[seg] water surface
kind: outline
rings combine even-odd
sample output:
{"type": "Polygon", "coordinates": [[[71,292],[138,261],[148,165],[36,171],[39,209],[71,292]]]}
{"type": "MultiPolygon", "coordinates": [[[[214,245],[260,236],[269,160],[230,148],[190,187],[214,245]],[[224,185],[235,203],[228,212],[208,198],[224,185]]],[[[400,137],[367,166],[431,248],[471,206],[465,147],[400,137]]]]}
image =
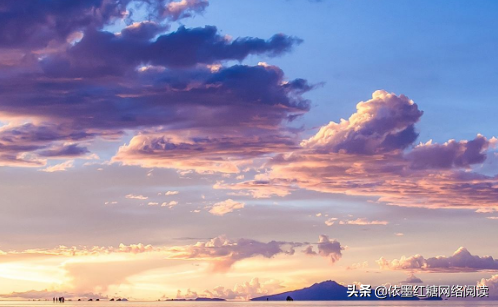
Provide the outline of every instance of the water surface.
{"type": "Polygon", "coordinates": [[[301,301],[287,302],[231,302],[227,301],[217,302],[198,302],[188,301],[176,302],[172,301],[150,302],[111,302],[105,301],[95,302],[87,302],[67,301],[63,304],[43,301],[0,301],[0,307],[81,307],[218,307],[216,306],[226,307],[312,307],[316,306],[321,307],[365,307],[369,306],[382,307],[455,307],[480,306],[485,307],[490,306],[494,306],[498,307],[498,301],[488,300],[477,300],[457,301],[453,300],[451,301],[415,301],[397,302],[393,301],[387,302],[367,301],[363,302],[353,301],[350,302],[346,301],[311,301],[305,302],[301,301]]]}

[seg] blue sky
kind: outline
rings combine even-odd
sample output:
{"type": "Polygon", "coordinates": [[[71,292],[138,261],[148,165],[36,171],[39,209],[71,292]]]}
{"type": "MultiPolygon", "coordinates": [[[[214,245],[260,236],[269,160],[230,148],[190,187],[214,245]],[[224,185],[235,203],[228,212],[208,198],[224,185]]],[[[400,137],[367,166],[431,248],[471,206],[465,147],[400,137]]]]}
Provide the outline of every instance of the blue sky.
{"type": "MultiPolygon", "coordinates": [[[[492,134],[496,129],[495,119],[489,114],[498,113],[498,107],[494,102],[498,90],[495,85],[498,62],[494,52],[498,48],[496,12],[498,5],[495,1],[480,1],[478,5],[462,1],[334,1],[227,1],[220,0],[211,2],[209,11],[183,23],[197,27],[206,24],[215,25],[226,34],[233,36],[248,36],[267,37],[280,32],[302,38],[305,42],[285,57],[269,59],[269,63],[281,66],[289,77],[304,77],[315,83],[324,82],[324,86],[307,94],[315,107],[305,116],[304,121],[309,128],[331,121],[349,117],[358,101],[365,100],[373,91],[380,89],[405,94],[418,103],[425,112],[420,124],[421,140],[445,141],[451,138],[473,138],[477,133],[492,134]]],[[[261,57],[248,58],[247,63],[257,63],[261,57]]]]}

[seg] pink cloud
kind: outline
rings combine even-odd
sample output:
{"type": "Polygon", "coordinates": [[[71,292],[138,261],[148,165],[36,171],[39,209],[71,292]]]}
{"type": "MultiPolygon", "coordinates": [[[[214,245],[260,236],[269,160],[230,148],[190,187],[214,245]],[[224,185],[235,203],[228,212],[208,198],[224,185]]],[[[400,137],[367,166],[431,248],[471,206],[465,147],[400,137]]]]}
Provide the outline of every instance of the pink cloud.
{"type": "Polygon", "coordinates": [[[477,282],[477,286],[485,286],[489,288],[489,293],[490,297],[494,298],[498,298],[498,274],[496,275],[494,275],[487,279],[483,278],[479,281],[477,282]]]}
{"type": "Polygon", "coordinates": [[[364,269],[368,268],[368,262],[366,261],[358,263],[354,263],[346,267],[347,270],[353,270],[364,269]]]}
{"type": "Polygon", "coordinates": [[[206,0],[182,0],[178,1],[174,1],[167,4],[163,10],[162,15],[172,19],[173,20],[177,20],[181,18],[190,17],[194,13],[199,13],[205,10],[205,9],[210,3],[206,0]]]}
{"type": "Polygon", "coordinates": [[[49,172],[54,172],[65,171],[69,169],[74,167],[74,160],[68,160],[68,161],[48,167],[45,168],[40,170],[40,171],[49,172]]]}
{"type": "Polygon", "coordinates": [[[386,225],[390,223],[386,221],[376,220],[369,220],[365,218],[359,218],[352,220],[340,220],[340,221],[336,218],[330,218],[324,222],[327,226],[331,226],[335,224],[346,225],[386,225]]]}
{"type": "Polygon", "coordinates": [[[167,207],[171,209],[172,208],[176,206],[177,204],[178,206],[178,202],[176,201],[171,201],[167,202],[163,202],[161,205],[161,207],[167,207]]]}
{"type": "Polygon", "coordinates": [[[177,259],[190,259],[205,260],[209,261],[213,264],[212,268],[213,272],[225,272],[229,270],[234,263],[249,258],[259,256],[267,258],[271,258],[279,254],[294,254],[294,247],[302,245],[299,243],[283,242],[271,241],[267,243],[249,239],[230,240],[225,236],[220,236],[205,242],[198,242],[194,245],[174,247],[167,251],[172,254],[168,258],[177,259]],[[287,245],[289,249],[282,249],[287,245]]]}
{"type": "Polygon", "coordinates": [[[241,195],[251,196],[255,198],[269,198],[275,196],[283,197],[289,195],[291,191],[295,189],[289,181],[284,179],[258,179],[254,180],[236,183],[226,183],[222,181],[217,182],[213,187],[214,189],[227,190],[232,190],[241,195]]]}
{"type": "Polygon", "coordinates": [[[490,147],[490,140],[480,135],[469,141],[450,141],[442,145],[430,143],[422,144],[410,150],[417,135],[413,127],[422,114],[415,103],[402,95],[398,96],[382,91],[376,91],[371,100],[359,103],[355,114],[339,123],[331,123],[323,127],[313,136],[301,143],[301,149],[273,157],[267,165],[269,169],[266,180],[262,182],[257,179],[238,183],[222,184],[215,187],[236,190],[245,190],[267,196],[285,196],[293,190],[298,188],[322,192],[360,196],[375,197],[378,201],[392,205],[432,208],[452,208],[479,209],[498,208],[498,180],[496,176],[488,176],[471,171],[470,167],[483,162],[490,147]]]}
{"type": "Polygon", "coordinates": [[[175,195],[179,194],[179,191],[167,191],[164,195],[166,196],[175,195]]]}
{"type": "Polygon", "coordinates": [[[214,204],[209,211],[211,214],[215,215],[222,216],[228,213],[232,212],[236,210],[243,209],[245,205],[243,204],[245,203],[237,202],[231,199],[227,199],[227,200],[220,202],[214,204]]]}
{"type": "Polygon", "coordinates": [[[198,297],[219,298],[234,300],[248,300],[255,297],[274,293],[278,290],[283,288],[278,281],[272,280],[268,280],[261,282],[258,278],[254,278],[249,281],[241,284],[237,284],[232,288],[228,288],[221,286],[216,287],[211,290],[205,290],[199,293],[188,289],[185,293],[179,290],[177,292],[177,298],[193,299],[198,297]]]}
{"type": "Polygon", "coordinates": [[[124,197],[128,199],[147,200],[148,198],[148,196],[140,195],[130,194],[128,194],[124,197]]]}
{"type": "Polygon", "coordinates": [[[439,272],[465,272],[488,271],[498,271],[498,260],[497,260],[490,256],[482,256],[472,255],[465,247],[460,247],[451,257],[441,256],[426,258],[421,255],[417,255],[409,257],[404,256],[399,259],[389,261],[382,257],[377,262],[382,269],[416,271],[439,272]]]}

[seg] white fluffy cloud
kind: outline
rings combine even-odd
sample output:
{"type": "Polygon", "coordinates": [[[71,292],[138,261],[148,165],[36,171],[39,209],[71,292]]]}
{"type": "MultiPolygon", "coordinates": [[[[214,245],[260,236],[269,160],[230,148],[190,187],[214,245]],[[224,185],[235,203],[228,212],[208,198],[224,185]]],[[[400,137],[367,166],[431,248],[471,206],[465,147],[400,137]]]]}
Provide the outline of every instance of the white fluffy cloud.
{"type": "Polygon", "coordinates": [[[498,274],[496,275],[494,275],[487,279],[484,278],[480,280],[477,284],[479,286],[487,286],[489,289],[489,293],[490,297],[497,298],[498,298],[498,274]]]}

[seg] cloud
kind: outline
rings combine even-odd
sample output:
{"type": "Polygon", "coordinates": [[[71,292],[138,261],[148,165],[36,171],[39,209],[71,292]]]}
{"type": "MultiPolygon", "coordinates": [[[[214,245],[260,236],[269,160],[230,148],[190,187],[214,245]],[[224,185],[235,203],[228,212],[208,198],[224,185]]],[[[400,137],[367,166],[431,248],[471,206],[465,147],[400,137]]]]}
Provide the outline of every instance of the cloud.
{"type": "Polygon", "coordinates": [[[277,56],[289,51],[295,44],[299,44],[301,40],[281,34],[277,34],[267,40],[249,37],[236,39],[231,41],[218,33],[218,29],[214,26],[208,26],[196,28],[188,28],[181,26],[174,32],[159,35],[156,39],[151,39],[165,30],[160,24],[148,22],[141,22],[125,28],[121,33],[112,33],[104,31],[87,31],[81,41],[59,54],[50,55],[41,62],[42,69],[50,76],[61,77],[86,77],[106,74],[121,75],[133,70],[142,63],[146,63],[150,65],[172,68],[192,67],[198,64],[211,64],[226,60],[242,60],[252,54],[265,54],[271,56],[277,56]]]}
{"type": "Polygon", "coordinates": [[[342,256],[342,252],[345,248],[340,244],[340,242],[334,239],[329,239],[329,237],[325,235],[319,235],[319,240],[317,244],[317,248],[318,252],[314,251],[311,245],[307,246],[303,252],[307,255],[319,255],[325,258],[328,258],[332,264],[340,260],[342,256]]]}
{"type": "Polygon", "coordinates": [[[173,20],[177,20],[183,18],[190,17],[194,13],[200,13],[205,10],[208,5],[209,5],[208,1],[204,0],[182,0],[168,3],[161,14],[167,16],[173,20]]]}
{"type": "Polygon", "coordinates": [[[331,122],[319,130],[317,134],[300,144],[305,148],[312,148],[320,152],[332,152],[336,153],[340,152],[350,154],[373,154],[392,151],[398,149],[403,149],[415,141],[418,135],[414,129],[414,124],[419,120],[423,113],[414,102],[403,95],[398,96],[382,91],[377,91],[372,94],[372,99],[368,101],[358,103],[356,112],[347,120],[343,120],[339,123],[331,122]]]}
{"type": "Polygon", "coordinates": [[[140,195],[130,194],[128,194],[124,197],[128,199],[147,200],[148,198],[148,196],[140,195]]]}
{"type": "Polygon", "coordinates": [[[370,221],[365,218],[358,218],[354,220],[352,220],[340,221],[339,224],[352,225],[387,225],[388,223],[387,221],[383,221],[375,220],[370,221]]]}
{"type": "Polygon", "coordinates": [[[193,291],[190,289],[188,289],[185,293],[184,295],[181,290],[177,290],[176,298],[179,299],[195,299],[199,297],[199,295],[197,292],[193,291]]]}
{"type": "MultiPolygon", "coordinates": [[[[194,96],[190,95],[188,112],[183,105],[179,106],[182,116],[186,116],[190,126],[188,130],[150,132],[135,136],[128,145],[122,146],[113,161],[128,165],[137,165],[145,167],[173,168],[179,170],[194,170],[198,172],[210,172],[239,173],[241,167],[252,165],[255,158],[262,158],[297,147],[296,132],[284,127],[283,123],[307,111],[309,106],[307,101],[300,97],[302,91],[307,91],[310,87],[301,81],[284,82],[282,72],[277,67],[260,65],[256,67],[238,66],[218,70],[205,84],[195,85],[196,89],[189,90],[194,96]],[[211,106],[195,105],[195,95],[204,103],[208,102],[199,96],[203,91],[208,96],[211,106]],[[251,90],[254,86],[260,89],[257,94],[251,90]],[[240,127],[235,130],[229,127],[240,127]]],[[[176,91],[176,95],[181,95],[181,89],[176,91]]]]}
{"type": "Polygon", "coordinates": [[[168,207],[170,209],[179,204],[178,203],[177,201],[171,201],[169,202],[163,202],[161,205],[161,207],[168,207]]]}
{"type": "Polygon", "coordinates": [[[0,21],[3,26],[0,30],[0,44],[5,48],[28,48],[45,47],[51,40],[65,41],[68,36],[74,32],[94,27],[100,27],[118,18],[123,17],[127,4],[131,1],[73,1],[62,6],[60,0],[52,0],[46,1],[42,0],[26,1],[7,0],[2,2],[1,9],[0,21]]]}
{"type": "Polygon", "coordinates": [[[292,183],[285,179],[273,179],[271,180],[267,178],[263,179],[257,179],[242,182],[234,183],[226,183],[223,181],[219,181],[213,185],[213,189],[230,190],[235,191],[241,195],[249,195],[255,198],[270,198],[274,196],[284,197],[292,193],[290,192],[296,189],[292,184],[292,183]]]}
{"type": "Polygon", "coordinates": [[[349,266],[346,267],[346,270],[351,270],[366,269],[368,266],[368,262],[366,261],[359,263],[354,263],[349,266]]]}
{"type": "Polygon", "coordinates": [[[89,297],[94,298],[102,297],[96,293],[106,293],[111,285],[118,286],[124,284],[130,284],[128,277],[150,270],[165,267],[164,257],[168,255],[166,247],[154,247],[150,245],[139,244],[121,245],[114,247],[105,247],[101,246],[87,247],[83,246],[73,247],[60,246],[52,249],[46,249],[36,248],[19,251],[10,251],[0,256],[0,262],[24,263],[28,268],[32,268],[36,271],[40,270],[38,263],[42,263],[43,271],[54,272],[55,276],[43,275],[50,279],[55,278],[62,281],[57,288],[45,291],[34,291],[11,293],[3,296],[10,298],[48,298],[55,293],[59,296],[63,295],[67,298],[80,298],[89,297]],[[65,274],[60,276],[58,272],[65,274]]]}
{"type": "Polygon", "coordinates": [[[189,289],[184,293],[180,290],[177,291],[177,298],[191,299],[199,297],[218,298],[233,300],[249,300],[254,297],[272,294],[278,290],[283,288],[278,280],[268,280],[261,282],[258,278],[254,278],[249,281],[241,284],[236,284],[232,289],[219,286],[211,290],[206,290],[202,292],[196,292],[189,289]]]}
{"type": "Polygon", "coordinates": [[[13,255],[41,255],[64,256],[70,257],[79,256],[102,255],[117,253],[125,253],[136,254],[161,251],[161,248],[156,248],[151,245],[145,245],[141,243],[133,244],[128,245],[122,244],[116,247],[92,246],[94,247],[78,246],[66,246],[62,245],[51,249],[41,249],[37,248],[20,251],[11,251],[0,254],[0,256],[13,255]]]}
{"type": "Polygon", "coordinates": [[[46,290],[33,290],[21,292],[14,292],[7,294],[0,294],[0,298],[21,299],[40,299],[42,300],[47,299],[51,300],[54,297],[63,297],[66,299],[76,299],[80,298],[84,299],[88,298],[97,299],[107,299],[107,296],[102,296],[101,294],[89,293],[75,293],[64,291],[49,290],[45,289],[46,290]]]}
{"type": "Polygon", "coordinates": [[[0,129],[0,166],[44,167],[49,159],[90,157],[90,145],[96,141],[119,140],[125,131],[135,135],[130,143],[122,147],[112,161],[128,165],[170,168],[203,172],[216,171],[229,173],[238,172],[239,166],[252,163],[252,159],[269,156],[297,146],[296,136],[299,129],[290,128],[285,125],[309,110],[310,102],[301,96],[314,87],[302,79],[288,80],[280,68],[269,65],[229,65],[231,60],[241,61],[250,55],[279,56],[291,51],[302,40],[283,34],[276,34],[266,39],[251,37],[230,38],[213,26],[190,28],[182,26],[170,31],[172,21],[191,17],[204,11],[209,3],[205,0],[158,1],[138,0],[75,1],[61,6],[60,0],[31,1],[27,10],[24,1],[5,0],[0,7],[0,22],[4,25],[0,31],[0,60],[5,53],[9,55],[8,60],[0,61],[0,93],[3,98],[0,107],[0,118],[9,125],[0,129]],[[128,24],[112,33],[106,30],[111,24],[119,28],[123,24],[128,24]]]}
{"type": "Polygon", "coordinates": [[[90,152],[89,151],[86,147],[80,147],[79,145],[75,144],[69,144],[71,145],[66,145],[55,148],[53,148],[39,152],[40,157],[52,157],[63,158],[78,157],[86,154],[90,152]]]}
{"type": "Polygon", "coordinates": [[[245,203],[237,202],[231,199],[227,199],[227,200],[220,202],[214,204],[209,211],[211,214],[221,216],[239,209],[243,209],[245,205],[243,204],[245,203]]]}
{"type": "Polygon", "coordinates": [[[175,195],[179,194],[179,191],[167,191],[164,195],[166,196],[175,195]]]}
{"type": "Polygon", "coordinates": [[[330,218],[326,220],[325,223],[327,226],[331,226],[335,224],[338,219],[336,218],[330,218]]]}
{"type": "Polygon", "coordinates": [[[433,144],[430,142],[416,146],[406,157],[411,163],[410,167],[414,169],[450,169],[456,167],[468,167],[474,164],[479,164],[485,161],[486,157],[485,151],[489,145],[489,141],[481,135],[478,135],[474,140],[457,142],[453,140],[451,140],[443,144],[433,144]]]}
{"type": "Polygon", "coordinates": [[[191,17],[196,13],[202,13],[209,4],[204,0],[184,0],[180,1],[160,0],[151,2],[146,0],[131,0],[81,1],[77,0],[61,4],[64,0],[6,0],[2,2],[0,20],[3,26],[0,32],[0,44],[6,48],[18,48],[22,50],[30,50],[38,48],[43,48],[50,44],[64,43],[77,33],[85,33],[90,30],[101,28],[118,20],[125,20],[131,23],[136,15],[134,7],[139,6],[147,11],[149,19],[159,21],[178,20],[184,18],[191,17]],[[26,10],[27,4],[28,1],[30,7],[26,10]]]}
{"type": "Polygon", "coordinates": [[[474,211],[477,213],[493,213],[497,211],[498,211],[498,209],[494,208],[478,208],[478,209],[474,211]]]}
{"type": "MultiPolygon", "coordinates": [[[[305,243],[277,241],[262,242],[257,240],[245,239],[230,240],[223,235],[210,240],[198,242],[192,245],[170,246],[156,246],[141,244],[120,245],[116,247],[95,246],[91,247],[81,246],[59,246],[51,249],[35,248],[17,251],[13,250],[0,253],[0,263],[40,260],[60,263],[57,267],[63,270],[65,277],[64,287],[57,292],[73,293],[77,296],[83,296],[83,292],[106,293],[110,286],[117,286],[129,283],[128,277],[147,271],[172,265],[172,260],[203,262],[211,265],[211,272],[225,273],[237,262],[256,257],[265,258],[272,258],[278,255],[295,255],[295,247],[301,247],[309,243],[305,243]]],[[[255,293],[259,293],[258,287],[254,281],[237,286],[232,290],[217,288],[213,290],[223,293],[228,296],[247,297],[255,293]],[[251,284],[255,287],[247,287],[251,284]]],[[[36,297],[47,295],[47,293],[34,292],[36,297]]]]}
{"type": "Polygon", "coordinates": [[[46,172],[53,172],[66,171],[66,170],[74,167],[74,160],[69,160],[62,163],[48,167],[44,169],[41,169],[41,171],[46,172]]]}
{"type": "Polygon", "coordinates": [[[354,220],[340,220],[339,222],[337,218],[329,218],[329,219],[325,221],[326,226],[331,226],[335,224],[346,225],[387,225],[389,222],[386,221],[374,220],[371,221],[365,218],[358,218],[354,220]]]}
{"type": "MultiPolygon", "coordinates": [[[[167,254],[167,247],[156,247],[139,243],[135,244],[112,246],[58,246],[54,248],[33,248],[22,250],[10,250],[0,254],[0,263],[12,263],[17,264],[21,263],[28,268],[32,267],[35,271],[39,271],[39,263],[46,263],[42,271],[53,272],[52,280],[56,279],[62,280],[63,277],[56,273],[69,266],[80,264],[81,266],[90,265],[97,262],[103,264],[116,263],[118,271],[120,265],[122,266],[123,261],[129,261],[129,266],[141,263],[142,259],[146,262],[158,257],[162,260],[167,254]]],[[[97,283],[104,282],[112,277],[101,278],[103,274],[97,274],[92,277],[85,271],[84,273],[96,283],[88,283],[85,287],[75,288],[74,285],[82,280],[83,276],[75,275],[70,278],[75,280],[70,283],[63,282],[61,288],[57,288],[60,292],[65,291],[78,294],[89,292],[101,293],[101,289],[97,289],[97,283]]],[[[14,268],[13,274],[21,273],[23,270],[19,271],[14,268]]],[[[118,272],[115,276],[121,276],[121,272],[118,272]]],[[[155,264],[164,266],[164,264],[155,264]]]]}
{"type": "Polygon", "coordinates": [[[332,122],[322,128],[313,136],[301,142],[301,149],[275,155],[265,166],[268,170],[266,179],[262,185],[258,179],[229,184],[218,184],[216,188],[255,192],[267,196],[284,196],[296,189],[304,189],[327,193],[374,197],[380,202],[392,205],[433,208],[476,209],[494,208],[498,207],[498,195],[497,176],[488,176],[472,170],[485,160],[487,151],[490,147],[491,141],[480,134],[474,140],[452,141],[442,144],[427,143],[415,146],[414,142],[417,136],[415,125],[423,114],[415,103],[403,95],[397,95],[383,91],[375,91],[370,100],[357,104],[357,112],[347,120],[342,120],[338,123],[332,122]]]}
{"type": "Polygon", "coordinates": [[[490,256],[483,256],[471,255],[469,251],[464,247],[460,247],[453,255],[448,257],[444,256],[425,258],[421,255],[417,255],[409,257],[401,257],[399,260],[397,259],[389,261],[382,257],[377,262],[382,269],[418,271],[437,272],[466,272],[489,271],[493,271],[498,270],[498,260],[496,260],[490,256]]]}
{"type": "Polygon", "coordinates": [[[175,247],[168,250],[172,255],[168,258],[177,259],[206,260],[212,262],[212,272],[226,272],[237,262],[246,259],[259,256],[267,258],[271,258],[279,254],[286,254],[293,255],[294,251],[293,247],[302,246],[298,243],[271,241],[267,243],[249,239],[230,240],[225,236],[220,236],[205,242],[198,242],[194,245],[175,247]],[[287,250],[282,248],[288,246],[287,250]]]}
{"type": "Polygon", "coordinates": [[[479,281],[477,282],[477,286],[485,286],[489,288],[489,293],[490,297],[495,298],[497,298],[498,296],[498,275],[494,275],[487,279],[483,278],[479,281]]]}
{"type": "Polygon", "coordinates": [[[28,123],[20,125],[9,124],[0,128],[0,166],[13,166],[36,167],[45,166],[48,159],[75,158],[85,158],[89,152],[86,147],[83,147],[77,144],[67,144],[67,142],[83,142],[92,137],[92,133],[79,130],[75,130],[69,129],[66,125],[48,124],[36,124],[28,123]]]}
{"type": "Polygon", "coordinates": [[[136,260],[112,261],[105,260],[103,261],[81,262],[63,262],[62,269],[66,272],[65,276],[69,281],[67,285],[76,292],[89,292],[87,291],[102,293],[110,292],[109,289],[111,286],[130,285],[129,277],[143,273],[152,270],[160,268],[165,266],[163,259],[156,260],[150,259],[134,259],[136,260]]]}

